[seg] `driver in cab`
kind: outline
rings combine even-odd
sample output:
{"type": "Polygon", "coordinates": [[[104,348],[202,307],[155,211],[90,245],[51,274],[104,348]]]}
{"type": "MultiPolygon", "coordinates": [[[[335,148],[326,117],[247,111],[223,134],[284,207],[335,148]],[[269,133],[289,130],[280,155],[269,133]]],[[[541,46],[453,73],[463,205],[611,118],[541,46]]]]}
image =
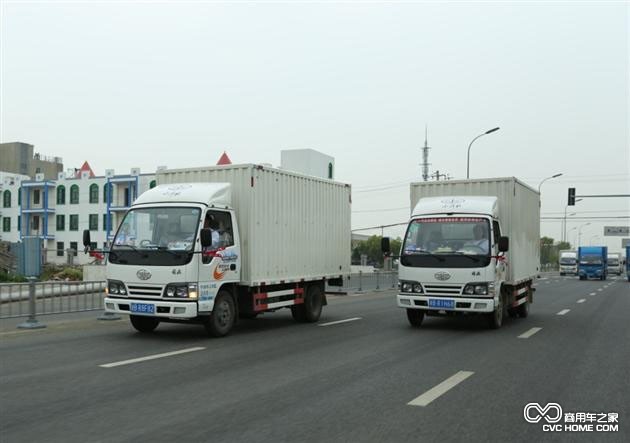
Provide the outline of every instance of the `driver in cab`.
{"type": "Polygon", "coordinates": [[[465,242],[462,249],[472,249],[476,252],[478,248],[479,250],[483,251],[483,254],[488,254],[489,250],[489,240],[487,234],[487,230],[483,224],[476,224],[473,228],[473,232],[474,238],[465,242]]]}

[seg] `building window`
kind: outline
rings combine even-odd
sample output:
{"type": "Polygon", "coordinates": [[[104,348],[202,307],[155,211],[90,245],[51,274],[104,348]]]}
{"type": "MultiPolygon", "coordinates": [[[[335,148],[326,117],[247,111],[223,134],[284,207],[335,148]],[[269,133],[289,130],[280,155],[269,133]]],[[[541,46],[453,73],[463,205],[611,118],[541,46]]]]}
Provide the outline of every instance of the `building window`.
{"type": "Polygon", "coordinates": [[[70,249],[73,251],[71,252],[72,256],[76,256],[77,255],[78,247],[78,243],[76,242],[70,242],[70,249]]]}
{"type": "Polygon", "coordinates": [[[64,242],[57,242],[57,246],[56,253],[57,256],[62,257],[64,254],[64,242]]]}
{"type": "Polygon", "coordinates": [[[10,232],[11,225],[11,221],[10,217],[3,217],[3,232],[10,232]]]}
{"type": "Polygon", "coordinates": [[[39,220],[40,220],[39,216],[33,216],[32,223],[32,230],[37,231],[39,230],[39,220]]]}
{"type": "Polygon", "coordinates": [[[112,195],[112,184],[107,182],[104,186],[103,191],[103,202],[106,203],[111,203],[112,195]]]}
{"type": "Polygon", "coordinates": [[[91,242],[90,245],[90,250],[96,250],[97,248],[97,242],[91,242]]]}
{"type": "Polygon", "coordinates": [[[17,230],[20,231],[21,229],[21,216],[18,215],[17,220],[17,230]]]}
{"type": "Polygon", "coordinates": [[[152,180],[149,185],[150,189],[154,188],[156,185],[156,180],[152,180]]]}
{"type": "Polygon", "coordinates": [[[98,214],[90,214],[89,217],[89,230],[98,230],[98,214]]]}
{"type": "Polygon", "coordinates": [[[333,164],[331,163],[329,163],[328,168],[328,177],[329,179],[333,179],[333,164]]]}
{"type": "Polygon", "coordinates": [[[56,204],[61,205],[65,204],[66,195],[65,190],[65,186],[61,185],[57,187],[56,194],[56,204]]]}
{"type": "Polygon", "coordinates": [[[56,230],[59,231],[64,231],[65,229],[65,215],[57,214],[56,217],[56,230]]]}
{"type": "Polygon", "coordinates": [[[127,187],[124,190],[124,201],[125,207],[129,207],[130,205],[130,189],[131,188],[127,187]]]}
{"type": "Polygon", "coordinates": [[[89,190],[89,202],[92,203],[98,203],[98,196],[99,192],[98,185],[96,184],[91,184],[89,190]]]}
{"type": "Polygon", "coordinates": [[[18,206],[21,206],[21,188],[22,187],[18,188],[18,206]]]}
{"type": "Polygon", "coordinates": [[[78,185],[75,184],[70,187],[70,204],[78,204],[79,202],[79,189],[78,185]]]}
{"type": "Polygon", "coordinates": [[[75,214],[74,215],[70,215],[69,222],[69,230],[72,231],[78,231],[79,221],[79,215],[75,214]]]}
{"type": "Polygon", "coordinates": [[[6,208],[10,208],[11,206],[11,193],[9,190],[5,190],[3,194],[3,207],[6,208]]]}
{"type": "Polygon", "coordinates": [[[33,202],[35,205],[40,204],[40,191],[39,189],[35,189],[33,192],[33,202]]]}
{"type": "Polygon", "coordinates": [[[108,218],[107,214],[103,214],[103,222],[102,227],[103,225],[103,230],[106,231],[107,229],[107,222],[108,218]]]}

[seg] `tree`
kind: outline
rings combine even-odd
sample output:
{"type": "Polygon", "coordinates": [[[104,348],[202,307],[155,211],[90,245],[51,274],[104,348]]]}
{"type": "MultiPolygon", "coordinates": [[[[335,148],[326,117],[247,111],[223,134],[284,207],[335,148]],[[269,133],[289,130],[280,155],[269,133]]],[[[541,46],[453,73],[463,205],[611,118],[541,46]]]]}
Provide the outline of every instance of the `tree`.
{"type": "MultiPolygon", "coordinates": [[[[360,256],[364,253],[367,257],[367,261],[368,265],[379,266],[383,266],[383,254],[381,250],[381,236],[373,235],[366,240],[358,243],[352,252],[352,258],[353,262],[360,262],[360,256]]],[[[402,242],[401,238],[390,239],[390,247],[392,255],[397,256],[399,253],[402,242]]]]}

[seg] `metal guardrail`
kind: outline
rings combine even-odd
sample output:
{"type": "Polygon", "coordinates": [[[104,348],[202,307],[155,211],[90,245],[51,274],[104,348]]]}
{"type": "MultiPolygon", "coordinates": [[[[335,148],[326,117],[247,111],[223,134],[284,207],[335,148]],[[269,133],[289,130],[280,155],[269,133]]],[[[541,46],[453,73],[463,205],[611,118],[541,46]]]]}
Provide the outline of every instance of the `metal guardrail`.
{"type": "Polygon", "coordinates": [[[0,319],[30,317],[27,322],[36,323],[35,316],[44,315],[103,310],[103,293],[106,283],[102,281],[80,282],[37,282],[33,280],[27,283],[6,283],[0,284],[0,319]]]}
{"type": "Polygon", "coordinates": [[[355,293],[359,293],[367,291],[389,290],[397,288],[398,278],[398,273],[395,271],[377,271],[366,273],[360,271],[359,273],[354,273],[345,278],[343,286],[339,287],[327,287],[327,292],[331,294],[337,293],[341,294],[354,292],[355,293]]]}

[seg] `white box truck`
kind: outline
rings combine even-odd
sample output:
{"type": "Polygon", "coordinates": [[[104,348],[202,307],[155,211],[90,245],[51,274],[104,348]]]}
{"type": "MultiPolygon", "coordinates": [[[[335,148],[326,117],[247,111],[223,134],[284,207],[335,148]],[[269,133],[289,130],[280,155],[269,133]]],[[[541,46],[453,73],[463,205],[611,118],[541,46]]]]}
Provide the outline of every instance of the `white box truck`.
{"type": "Polygon", "coordinates": [[[577,256],[577,251],[573,250],[559,250],[559,270],[561,277],[567,274],[572,275],[578,275],[577,256]]]}
{"type": "Polygon", "coordinates": [[[607,264],[608,274],[612,274],[621,275],[623,268],[623,264],[622,257],[621,253],[610,253],[609,251],[608,256],[607,264]]]}
{"type": "MultiPolygon", "coordinates": [[[[533,283],[539,268],[539,244],[540,216],[538,192],[514,178],[483,179],[412,183],[410,188],[412,213],[400,253],[398,306],[406,310],[407,317],[412,326],[419,327],[426,315],[484,314],[491,328],[500,328],[505,315],[527,317],[533,294],[533,283]]],[[[389,249],[385,240],[384,249],[389,249]]]]}
{"type": "MultiPolygon", "coordinates": [[[[140,332],[151,332],[162,322],[186,322],[203,324],[211,336],[223,336],[229,332],[239,317],[253,318],[261,312],[290,308],[294,318],[301,322],[316,322],[325,303],[325,284],[339,285],[350,271],[351,189],[349,185],[277,169],[249,164],[160,171],[157,175],[158,185],[139,196],[121,222],[110,248],[107,266],[107,293],[104,303],[106,312],[129,315],[132,325],[140,332]]],[[[89,245],[89,230],[84,235],[84,245],[89,245]]]]}

